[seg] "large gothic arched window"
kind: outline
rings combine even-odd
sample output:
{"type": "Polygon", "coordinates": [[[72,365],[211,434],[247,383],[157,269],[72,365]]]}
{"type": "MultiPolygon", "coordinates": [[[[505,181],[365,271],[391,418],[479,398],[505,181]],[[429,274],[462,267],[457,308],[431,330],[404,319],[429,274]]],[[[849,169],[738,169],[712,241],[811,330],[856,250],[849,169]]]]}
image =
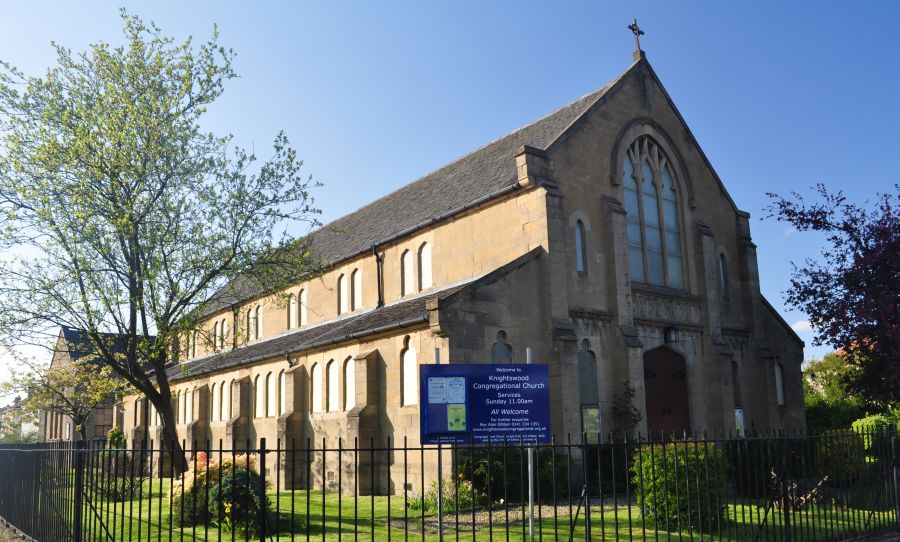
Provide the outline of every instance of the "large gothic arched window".
{"type": "Polygon", "coordinates": [[[672,167],[661,149],[651,138],[644,136],[635,141],[629,148],[623,162],[623,182],[625,194],[625,206],[627,213],[627,233],[630,277],[634,281],[677,288],[684,288],[683,257],[680,244],[680,233],[677,208],[677,194],[672,167]]]}

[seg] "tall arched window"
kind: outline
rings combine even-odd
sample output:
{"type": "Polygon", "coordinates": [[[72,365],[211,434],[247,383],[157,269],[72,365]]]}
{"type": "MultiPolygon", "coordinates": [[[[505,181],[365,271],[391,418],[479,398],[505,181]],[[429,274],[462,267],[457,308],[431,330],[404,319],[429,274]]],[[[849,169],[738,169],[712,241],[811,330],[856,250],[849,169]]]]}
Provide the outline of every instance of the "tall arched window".
{"type": "Polygon", "coordinates": [[[362,272],[358,269],[354,269],[351,275],[351,310],[358,310],[363,306],[362,297],[362,272]]]}
{"type": "Polygon", "coordinates": [[[323,403],[322,400],[322,371],[320,362],[313,365],[311,372],[310,384],[311,392],[311,403],[313,412],[322,412],[323,403]]]}
{"type": "Polygon", "coordinates": [[[339,410],[339,374],[338,365],[333,359],[327,363],[326,370],[327,410],[330,412],[339,410]]]}
{"type": "Polygon", "coordinates": [[[289,294],[288,298],[287,309],[287,317],[288,329],[292,329],[297,327],[298,310],[296,297],[292,294],[289,294]]]}
{"type": "Polygon", "coordinates": [[[260,418],[265,416],[265,406],[264,383],[260,375],[257,375],[254,380],[254,388],[255,408],[254,417],[260,418]]]}
{"type": "Polygon", "coordinates": [[[775,381],[776,401],[778,406],[785,406],[785,396],[783,378],[783,368],[780,363],[776,363],[774,367],[775,371],[775,381]]]}
{"type": "Polygon", "coordinates": [[[220,392],[217,383],[213,383],[211,387],[211,397],[210,420],[214,422],[219,421],[221,417],[220,402],[219,394],[220,392]]]}
{"type": "Polygon", "coordinates": [[[635,141],[628,150],[623,162],[623,181],[627,219],[627,231],[630,278],[635,281],[678,288],[683,288],[683,260],[680,244],[680,234],[677,207],[677,193],[671,166],[660,148],[648,137],[642,137],[635,141]]]}
{"type": "Polygon", "coordinates": [[[213,346],[213,350],[216,351],[219,349],[220,337],[220,326],[219,322],[215,322],[213,332],[213,340],[212,342],[213,346]]]}
{"type": "Polygon", "coordinates": [[[275,377],[271,372],[266,375],[266,417],[275,417],[277,414],[278,401],[277,403],[277,391],[275,377]]]}
{"type": "Polygon", "coordinates": [[[282,415],[286,413],[287,398],[286,389],[286,374],[283,369],[279,374],[279,409],[278,414],[282,415]]]}
{"type": "Polygon", "coordinates": [[[580,219],[576,221],[575,228],[575,244],[576,266],[578,272],[584,273],[587,271],[586,258],[585,231],[583,222],[580,219]]]}
{"type": "Polygon", "coordinates": [[[742,408],[742,396],[740,372],[738,364],[736,361],[732,361],[731,364],[732,376],[733,402],[735,408],[742,408]]]}
{"type": "Polygon", "coordinates": [[[255,332],[255,326],[253,320],[253,308],[247,310],[245,323],[246,327],[245,332],[245,341],[249,341],[255,338],[254,334],[255,332]]]}
{"type": "Polygon", "coordinates": [[[401,354],[401,381],[402,385],[401,396],[401,404],[404,406],[418,404],[417,381],[418,383],[418,372],[415,348],[410,343],[410,337],[404,338],[404,348],[401,354]]]}
{"type": "Polygon", "coordinates": [[[196,357],[196,351],[198,335],[198,333],[196,330],[192,332],[191,351],[191,355],[192,357],[196,357]]]}
{"type": "Polygon", "coordinates": [[[263,310],[262,306],[257,306],[255,313],[256,318],[255,319],[256,329],[255,338],[259,339],[263,337],[264,330],[263,323],[263,310]]]}
{"type": "Polygon", "coordinates": [[[401,260],[401,295],[404,296],[411,294],[414,290],[414,280],[413,257],[410,250],[406,250],[402,253],[401,260]]]}
{"type": "Polygon", "coordinates": [[[719,253],[719,283],[721,296],[724,301],[729,299],[728,285],[727,262],[724,253],[719,253]]]}
{"type": "Polygon", "coordinates": [[[305,289],[300,291],[299,300],[299,325],[302,326],[306,325],[308,323],[307,312],[307,293],[305,289]]]}
{"type": "Polygon", "coordinates": [[[352,357],[348,357],[344,362],[343,372],[344,390],[344,410],[351,410],[355,405],[355,362],[352,357]]]}
{"type": "Polygon", "coordinates": [[[221,338],[220,343],[220,349],[226,349],[229,328],[227,320],[222,320],[220,327],[221,338]]]}
{"type": "Polygon", "coordinates": [[[586,339],[584,339],[578,352],[578,366],[580,403],[584,405],[594,405],[598,403],[597,383],[597,371],[595,354],[591,350],[590,342],[586,339]]]}
{"type": "Polygon", "coordinates": [[[420,247],[418,251],[419,279],[419,290],[425,290],[432,287],[432,262],[431,245],[425,241],[420,247]]]}
{"type": "Polygon", "coordinates": [[[345,275],[341,274],[337,280],[337,288],[338,314],[343,314],[348,312],[348,299],[345,275]]]}
{"type": "Polygon", "coordinates": [[[185,416],[184,405],[185,403],[183,399],[180,391],[178,391],[175,396],[177,417],[177,423],[181,424],[184,423],[184,414],[185,416]]]}

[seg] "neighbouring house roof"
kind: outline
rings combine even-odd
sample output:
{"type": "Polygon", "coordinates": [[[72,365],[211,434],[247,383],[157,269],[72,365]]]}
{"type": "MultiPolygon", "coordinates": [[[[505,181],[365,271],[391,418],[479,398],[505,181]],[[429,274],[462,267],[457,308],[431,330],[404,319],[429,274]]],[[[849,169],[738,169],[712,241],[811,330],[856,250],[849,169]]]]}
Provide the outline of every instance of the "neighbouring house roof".
{"type": "MultiPolygon", "coordinates": [[[[65,353],[73,363],[94,355],[94,348],[86,330],[65,326],[61,326],[60,336],[57,342],[56,352],[65,353]]],[[[101,338],[108,346],[113,355],[125,355],[127,347],[127,336],[113,333],[100,333],[101,338]]],[[[102,359],[94,358],[85,361],[101,364],[105,363],[102,359]]],[[[154,341],[155,337],[151,336],[149,340],[154,341]]],[[[149,365],[144,366],[149,369],[149,365]]]]}
{"type": "MultiPolygon", "coordinates": [[[[474,203],[491,199],[517,187],[515,156],[523,146],[546,149],[561,136],[637,64],[634,64],[619,78],[542,118],[488,144],[393,192],[363,207],[328,224],[311,234],[310,245],[312,256],[322,264],[327,266],[370,250],[373,246],[395,238],[462,211],[474,203]]],[[[210,297],[203,309],[203,315],[209,315],[229,306],[260,294],[256,285],[236,279],[210,297]]]]}

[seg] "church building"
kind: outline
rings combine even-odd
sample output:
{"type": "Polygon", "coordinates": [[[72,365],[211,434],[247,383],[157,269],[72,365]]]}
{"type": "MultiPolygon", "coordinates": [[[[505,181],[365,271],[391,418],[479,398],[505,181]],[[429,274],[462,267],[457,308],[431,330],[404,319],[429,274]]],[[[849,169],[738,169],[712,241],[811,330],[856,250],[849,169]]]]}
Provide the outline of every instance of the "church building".
{"type": "MultiPolygon", "coordinates": [[[[805,428],[801,379],[803,343],[760,293],[756,248],[750,233],[750,216],[734,202],[641,50],[629,68],[605,86],[313,232],[312,253],[327,265],[323,273],[284,292],[213,297],[205,306],[206,328],[215,341],[185,340],[186,361],[170,370],[180,436],[199,445],[266,440],[270,445],[354,443],[419,443],[419,365],[434,363],[439,348],[441,363],[520,363],[530,347],[534,362],[549,365],[552,432],[562,438],[587,433],[589,439],[620,430],[612,415],[612,404],[632,388],[632,403],[642,414],[635,431],[656,436],[701,431],[801,430],[805,428]]],[[[135,396],[124,398],[124,423],[130,446],[161,438],[158,417],[146,401],[135,396]]]]}

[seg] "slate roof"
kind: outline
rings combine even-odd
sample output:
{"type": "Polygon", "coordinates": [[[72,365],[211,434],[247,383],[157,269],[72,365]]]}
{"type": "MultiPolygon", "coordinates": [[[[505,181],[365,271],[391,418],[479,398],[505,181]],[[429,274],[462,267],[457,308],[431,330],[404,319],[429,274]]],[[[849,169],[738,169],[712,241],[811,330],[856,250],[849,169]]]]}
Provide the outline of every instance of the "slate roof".
{"type": "Polygon", "coordinates": [[[245,364],[290,354],[313,348],[343,341],[389,329],[404,327],[426,322],[428,317],[427,302],[432,299],[448,297],[467,285],[463,284],[444,289],[437,292],[377,308],[360,314],[314,326],[303,330],[291,332],[252,344],[177,365],[168,368],[167,373],[170,381],[178,381],[245,364]]]}
{"type": "MultiPolygon", "coordinates": [[[[77,361],[85,357],[93,354],[94,350],[89,338],[84,330],[65,326],[61,326],[61,332],[62,336],[65,341],[66,352],[72,361],[77,361]]],[[[110,345],[111,352],[115,354],[124,354],[126,344],[124,335],[113,334],[109,333],[102,333],[101,335],[105,342],[110,345]]]]}
{"type": "MultiPolygon", "coordinates": [[[[424,226],[433,221],[453,215],[475,202],[492,198],[505,190],[511,190],[517,186],[515,155],[525,145],[540,149],[546,149],[586,112],[622,77],[619,78],[544,117],[482,147],[443,167],[349,214],[337,219],[311,234],[311,253],[322,265],[330,265],[367,251],[373,246],[424,226]]],[[[253,287],[236,280],[212,296],[205,305],[203,314],[208,315],[259,294],[253,287]]]]}

